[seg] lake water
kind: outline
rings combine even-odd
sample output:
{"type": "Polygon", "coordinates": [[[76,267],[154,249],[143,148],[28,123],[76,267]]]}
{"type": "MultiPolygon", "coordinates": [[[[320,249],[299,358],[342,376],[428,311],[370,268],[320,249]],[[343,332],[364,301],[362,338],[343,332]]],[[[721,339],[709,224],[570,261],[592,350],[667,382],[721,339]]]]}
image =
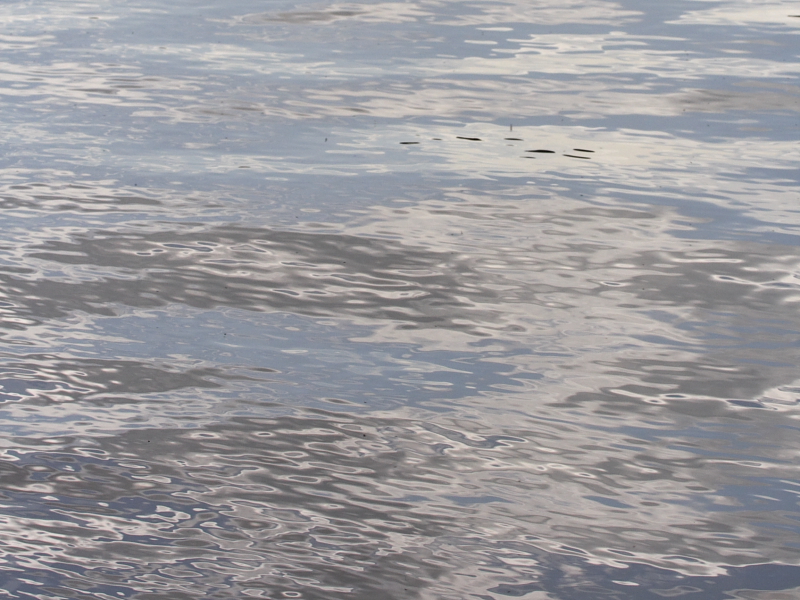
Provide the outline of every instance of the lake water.
{"type": "Polygon", "coordinates": [[[1,4],[0,347],[0,598],[173,600],[261,598],[431,600],[526,598],[532,600],[792,600],[800,595],[800,4],[775,0],[434,0],[337,3],[290,1],[10,0],[1,4]]]}

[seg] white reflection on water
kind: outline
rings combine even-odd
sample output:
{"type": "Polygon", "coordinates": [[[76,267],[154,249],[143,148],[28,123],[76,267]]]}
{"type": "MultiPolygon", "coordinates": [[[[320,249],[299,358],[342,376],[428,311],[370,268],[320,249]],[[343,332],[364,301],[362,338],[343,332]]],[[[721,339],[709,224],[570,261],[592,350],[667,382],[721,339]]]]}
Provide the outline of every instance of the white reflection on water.
{"type": "Polygon", "coordinates": [[[680,24],[729,26],[734,25],[764,32],[762,28],[766,25],[779,31],[787,27],[795,28],[800,27],[800,22],[796,21],[798,11],[794,3],[781,0],[773,2],[754,2],[735,0],[730,2],[726,2],[724,6],[716,6],[699,10],[690,10],[682,14],[676,22],[680,24]]]}

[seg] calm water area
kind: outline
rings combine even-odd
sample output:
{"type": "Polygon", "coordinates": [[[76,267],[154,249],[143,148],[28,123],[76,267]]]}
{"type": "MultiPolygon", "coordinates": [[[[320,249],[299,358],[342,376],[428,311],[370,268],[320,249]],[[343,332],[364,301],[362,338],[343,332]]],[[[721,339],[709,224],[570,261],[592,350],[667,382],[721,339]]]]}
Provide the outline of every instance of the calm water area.
{"type": "Polygon", "coordinates": [[[777,0],[368,0],[340,3],[323,0],[7,0],[0,13],[0,599],[238,600],[248,598],[328,600],[661,600],[795,600],[800,592],[800,3],[777,0]]]}

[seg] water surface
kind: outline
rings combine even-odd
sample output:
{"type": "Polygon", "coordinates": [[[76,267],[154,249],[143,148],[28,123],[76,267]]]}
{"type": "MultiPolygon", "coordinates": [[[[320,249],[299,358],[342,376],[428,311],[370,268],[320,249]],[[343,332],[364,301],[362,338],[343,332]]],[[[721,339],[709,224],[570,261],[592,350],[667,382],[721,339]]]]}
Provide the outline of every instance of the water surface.
{"type": "Polygon", "coordinates": [[[3,3],[0,43],[0,208],[0,426],[1,586],[8,598],[255,598],[653,600],[667,598],[786,600],[800,589],[798,444],[800,266],[798,196],[798,8],[785,1],[641,2],[500,0],[338,3],[237,0],[221,3],[116,0],[71,2],[3,3]]]}

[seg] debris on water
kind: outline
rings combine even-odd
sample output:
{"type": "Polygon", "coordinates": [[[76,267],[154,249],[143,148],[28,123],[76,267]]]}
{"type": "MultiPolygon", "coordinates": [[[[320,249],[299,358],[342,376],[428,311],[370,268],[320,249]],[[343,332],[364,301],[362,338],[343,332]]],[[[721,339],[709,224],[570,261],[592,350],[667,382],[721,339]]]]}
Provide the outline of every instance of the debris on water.
{"type": "Polygon", "coordinates": [[[505,140],[512,141],[524,141],[520,138],[514,138],[508,137],[510,138],[504,138],[505,140]]]}
{"type": "Polygon", "coordinates": [[[563,156],[575,158],[584,159],[590,159],[590,157],[577,155],[568,154],[564,154],[563,156]]]}
{"type": "Polygon", "coordinates": [[[459,139],[460,139],[472,141],[482,141],[482,139],[480,138],[472,137],[456,136],[458,140],[459,139]]]}
{"type": "Polygon", "coordinates": [[[401,145],[408,145],[419,144],[419,142],[415,141],[411,141],[409,142],[400,142],[401,145]]]}
{"type": "Polygon", "coordinates": [[[536,150],[526,150],[526,152],[531,153],[555,153],[555,151],[543,149],[538,149],[536,150]]]}
{"type": "Polygon", "coordinates": [[[577,148],[572,149],[575,151],[581,152],[594,153],[594,151],[592,150],[577,148]]]}

